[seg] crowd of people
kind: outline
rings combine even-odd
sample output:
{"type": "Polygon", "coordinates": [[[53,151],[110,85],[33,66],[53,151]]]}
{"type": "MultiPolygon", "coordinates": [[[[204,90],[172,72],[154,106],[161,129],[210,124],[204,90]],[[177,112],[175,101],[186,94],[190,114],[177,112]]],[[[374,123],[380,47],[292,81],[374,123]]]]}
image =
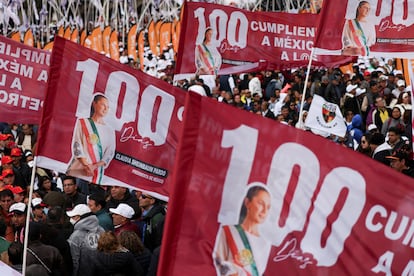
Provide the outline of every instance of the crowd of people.
{"type": "MultiPolygon", "coordinates": [[[[113,275],[156,275],[166,211],[166,203],[146,193],[118,186],[96,185],[74,177],[42,168],[36,168],[31,210],[28,214],[28,198],[37,139],[37,129],[36,125],[1,123],[0,130],[1,173],[0,178],[0,259],[17,270],[22,272],[23,246],[27,216],[30,216],[27,256],[27,275],[113,275]]],[[[335,143],[365,155],[408,176],[414,177],[414,167],[412,159],[411,90],[401,71],[396,70],[392,58],[386,62],[371,58],[368,63],[355,63],[352,72],[342,72],[338,69],[312,70],[309,81],[305,84],[305,71],[301,69],[288,71],[267,71],[217,76],[214,86],[206,85],[202,76],[177,81],[175,85],[185,90],[201,89],[205,95],[216,100],[221,104],[226,104],[304,131],[314,131],[304,124],[314,95],[322,96],[326,101],[337,104],[341,108],[347,127],[346,137],[318,133],[335,143]]],[[[173,76],[169,68],[168,78],[164,80],[170,82],[173,76]]]]}
{"type": "Polygon", "coordinates": [[[71,176],[36,167],[33,193],[30,212],[28,206],[29,200],[28,196],[33,166],[33,152],[36,146],[36,128],[32,125],[2,124],[0,138],[1,165],[0,184],[0,260],[9,265],[17,271],[22,272],[25,234],[25,229],[29,226],[26,266],[26,275],[156,275],[166,212],[166,203],[146,193],[118,186],[96,185],[71,176]],[[30,225],[26,225],[27,216],[29,216],[30,225]]]}
{"type": "Polygon", "coordinates": [[[313,70],[310,74],[309,81],[305,83],[306,71],[302,69],[287,71],[270,70],[250,73],[217,76],[214,86],[207,85],[204,81],[203,76],[196,76],[192,79],[179,80],[176,85],[186,90],[191,90],[215,99],[219,102],[278,121],[284,124],[321,135],[338,144],[366,155],[402,173],[414,177],[414,169],[412,149],[412,116],[411,89],[401,70],[396,70],[394,59],[370,58],[360,58],[357,63],[353,64],[352,71],[343,72],[339,69],[313,70]],[[314,95],[322,96],[325,101],[336,104],[340,109],[343,115],[347,129],[345,137],[340,137],[309,128],[306,124],[306,120],[314,95]]]}

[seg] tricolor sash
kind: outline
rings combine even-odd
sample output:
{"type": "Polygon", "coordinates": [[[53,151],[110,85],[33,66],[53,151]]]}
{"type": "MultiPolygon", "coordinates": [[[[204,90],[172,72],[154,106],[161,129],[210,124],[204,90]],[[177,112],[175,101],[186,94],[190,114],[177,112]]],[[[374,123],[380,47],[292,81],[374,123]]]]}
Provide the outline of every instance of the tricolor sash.
{"type": "Polygon", "coordinates": [[[348,24],[350,31],[351,29],[352,38],[358,47],[361,48],[361,55],[364,56],[368,56],[369,54],[369,49],[367,45],[367,39],[361,26],[358,21],[355,19],[353,20],[348,20],[348,24]]]}
{"type": "Polygon", "coordinates": [[[247,276],[259,276],[259,275],[250,244],[246,235],[244,231],[239,224],[235,226],[239,234],[245,248],[238,248],[237,244],[234,239],[231,233],[229,226],[222,226],[226,237],[227,243],[234,258],[235,263],[241,267],[245,272],[247,276]],[[251,267],[251,273],[244,268],[244,267],[250,265],[251,267]]]}
{"type": "MultiPolygon", "coordinates": [[[[86,125],[85,119],[80,119],[81,126],[87,141],[87,147],[88,153],[91,159],[92,163],[96,163],[102,159],[103,153],[101,141],[95,124],[93,120],[89,117],[88,121],[92,129],[92,133],[86,125]],[[97,152],[95,150],[95,146],[96,144],[97,152]]],[[[103,166],[99,166],[94,172],[91,183],[101,183],[102,178],[103,174],[103,166]]]]}

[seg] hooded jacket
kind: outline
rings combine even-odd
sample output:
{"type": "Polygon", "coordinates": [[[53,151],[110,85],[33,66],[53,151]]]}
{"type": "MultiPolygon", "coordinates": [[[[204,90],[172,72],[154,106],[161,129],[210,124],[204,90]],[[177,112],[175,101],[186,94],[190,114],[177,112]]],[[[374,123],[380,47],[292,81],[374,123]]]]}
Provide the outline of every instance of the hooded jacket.
{"type": "Polygon", "coordinates": [[[68,240],[72,257],[73,263],[73,275],[78,275],[79,264],[80,254],[82,249],[88,249],[92,251],[96,250],[100,234],[104,232],[104,230],[99,224],[98,218],[93,213],[89,213],[82,216],[80,220],[75,223],[74,227],[74,231],[68,240]]]}

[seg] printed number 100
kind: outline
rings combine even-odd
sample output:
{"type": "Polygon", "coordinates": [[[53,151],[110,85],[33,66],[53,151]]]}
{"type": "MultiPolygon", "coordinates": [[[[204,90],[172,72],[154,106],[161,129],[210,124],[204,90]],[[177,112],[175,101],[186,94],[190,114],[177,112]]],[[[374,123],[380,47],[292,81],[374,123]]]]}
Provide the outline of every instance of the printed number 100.
{"type": "MultiPolygon", "coordinates": [[[[311,253],[318,262],[317,266],[331,266],[335,264],[344,247],[345,242],[362,211],[365,203],[365,180],[358,172],[346,167],[338,167],[333,169],[325,175],[321,188],[315,199],[305,234],[300,243],[301,251],[311,253]],[[327,219],[334,210],[335,206],[338,210],[337,218],[331,227],[331,231],[324,246],[321,245],[322,235],[327,225],[327,219]],[[340,193],[343,189],[347,189],[347,196],[342,206],[336,206],[340,193]]],[[[315,154],[305,146],[295,143],[284,143],[273,154],[266,185],[272,194],[272,206],[270,211],[277,220],[271,226],[277,233],[272,241],[275,246],[279,246],[291,231],[304,231],[307,215],[310,210],[312,199],[320,177],[319,161],[315,154]],[[293,170],[297,165],[300,169],[297,184],[293,194],[286,220],[283,226],[279,225],[281,213],[293,170]]],[[[247,186],[255,157],[258,135],[258,130],[247,126],[242,125],[236,129],[224,131],[221,146],[225,148],[232,148],[231,158],[225,181],[222,199],[222,203],[226,199],[234,197],[236,184],[241,191],[247,186]]],[[[232,206],[237,209],[241,206],[232,206]]]]}

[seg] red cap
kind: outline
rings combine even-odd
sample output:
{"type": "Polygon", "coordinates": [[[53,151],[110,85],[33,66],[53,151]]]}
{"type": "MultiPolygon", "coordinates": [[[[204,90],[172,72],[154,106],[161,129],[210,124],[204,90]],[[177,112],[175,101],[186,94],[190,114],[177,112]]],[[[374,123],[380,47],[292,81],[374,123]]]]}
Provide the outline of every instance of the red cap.
{"type": "Polygon", "coordinates": [[[22,156],[22,152],[20,148],[14,147],[16,148],[12,148],[11,151],[11,156],[22,156]]]}
{"type": "Polygon", "coordinates": [[[364,70],[364,76],[370,76],[371,73],[370,72],[366,70],[365,72],[364,70]]]}
{"type": "Polygon", "coordinates": [[[13,160],[10,156],[4,155],[1,159],[1,163],[2,165],[7,164],[9,164],[13,162],[13,160]]]}
{"type": "Polygon", "coordinates": [[[1,134],[0,132],[0,141],[4,141],[7,140],[8,136],[5,134],[1,134]]]}
{"type": "Polygon", "coordinates": [[[13,187],[10,189],[13,193],[14,194],[19,194],[24,192],[26,191],[19,186],[15,186],[17,187],[13,187]]]}
{"type": "Polygon", "coordinates": [[[14,175],[14,173],[12,169],[6,169],[2,171],[2,176],[3,178],[9,175],[14,175]]]}

